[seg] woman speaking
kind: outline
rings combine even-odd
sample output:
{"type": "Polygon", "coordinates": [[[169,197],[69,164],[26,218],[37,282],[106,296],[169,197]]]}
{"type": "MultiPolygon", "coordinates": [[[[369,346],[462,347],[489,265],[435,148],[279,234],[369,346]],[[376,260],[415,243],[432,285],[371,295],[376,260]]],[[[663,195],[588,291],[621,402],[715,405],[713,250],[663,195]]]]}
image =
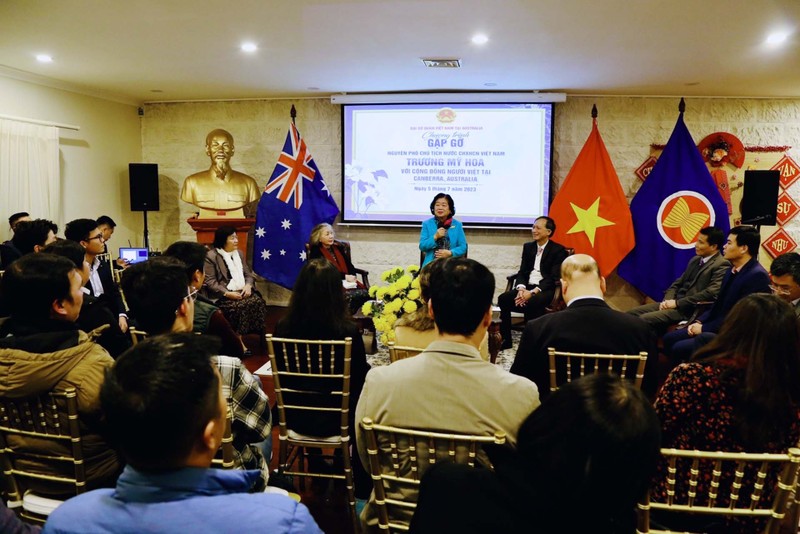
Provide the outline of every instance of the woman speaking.
{"type": "Polygon", "coordinates": [[[453,218],[455,211],[454,201],[449,194],[439,193],[434,198],[430,206],[430,211],[435,216],[424,221],[422,225],[419,248],[424,254],[422,267],[435,259],[451,257],[458,257],[465,256],[467,252],[467,244],[461,223],[453,218]]]}

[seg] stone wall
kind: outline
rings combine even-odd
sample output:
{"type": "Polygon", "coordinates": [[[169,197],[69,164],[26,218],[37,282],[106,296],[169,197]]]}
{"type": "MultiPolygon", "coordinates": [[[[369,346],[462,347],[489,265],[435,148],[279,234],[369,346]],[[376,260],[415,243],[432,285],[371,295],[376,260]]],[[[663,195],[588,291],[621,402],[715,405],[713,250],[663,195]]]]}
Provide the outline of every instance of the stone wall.
{"type": "MultiPolygon", "coordinates": [[[[254,176],[262,187],[273,170],[287,133],[291,104],[297,108],[297,124],[334,197],[341,202],[341,109],[326,99],[282,99],[215,102],[157,103],[146,105],[142,126],[142,161],[159,163],[161,211],[151,215],[151,246],[162,249],[177,239],[194,239],[193,232],[185,221],[194,211],[193,206],[179,201],[178,195],[185,177],[209,165],[203,146],[206,134],[214,128],[226,128],[235,138],[236,153],[232,161],[233,168],[254,176]]],[[[632,198],[640,184],[633,171],[651,154],[650,143],[665,144],[677,120],[678,98],[569,96],[566,103],[556,104],[553,177],[553,192],[561,184],[590,132],[592,103],[596,103],[599,111],[598,124],[626,194],[632,198]]],[[[783,145],[800,146],[800,99],[713,99],[688,98],[685,121],[696,142],[712,132],[723,131],[734,134],[746,145],[783,145]]],[[[414,228],[354,227],[336,226],[338,237],[352,242],[354,264],[371,272],[371,282],[377,283],[381,272],[391,266],[417,264],[420,258],[417,246],[419,230],[414,228]]],[[[497,294],[505,288],[505,276],[517,270],[523,241],[530,240],[530,232],[520,230],[466,230],[471,257],[489,266],[497,277],[497,294]]],[[[642,301],[641,294],[613,274],[608,285],[610,302],[617,308],[626,309],[642,301]]],[[[282,304],[288,301],[289,292],[270,284],[264,288],[268,302],[282,304]]],[[[769,168],[766,160],[780,155],[749,155],[746,167],[769,168]]],[[[800,220],[786,226],[795,240],[800,240],[800,220]]],[[[800,198],[799,182],[789,190],[795,199],[800,198]]],[[[800,162],[800,151],[792,147],[787,153],[800,162]]],[[[769,236],[776,229],[765,228],[762,235],[769,236]]]]}

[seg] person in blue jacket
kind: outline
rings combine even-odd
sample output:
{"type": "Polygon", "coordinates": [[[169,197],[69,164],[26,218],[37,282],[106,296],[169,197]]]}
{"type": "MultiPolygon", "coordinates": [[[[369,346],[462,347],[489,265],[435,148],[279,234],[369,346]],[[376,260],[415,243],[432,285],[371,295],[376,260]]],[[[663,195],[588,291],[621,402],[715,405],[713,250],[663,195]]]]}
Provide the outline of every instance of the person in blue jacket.
{"type": "Polygon", "coordinates": [[[419,248],[424,254],[422,267],[435,259],[451,257],[459,257],[466,256],[468,247],[464,233],[462,224],[453,218],[455,214],[455,207],[453,199],[449,194],[438,193],[430,204],[430,211],[435,216],[424,221],[422,225],[419,248]]]}

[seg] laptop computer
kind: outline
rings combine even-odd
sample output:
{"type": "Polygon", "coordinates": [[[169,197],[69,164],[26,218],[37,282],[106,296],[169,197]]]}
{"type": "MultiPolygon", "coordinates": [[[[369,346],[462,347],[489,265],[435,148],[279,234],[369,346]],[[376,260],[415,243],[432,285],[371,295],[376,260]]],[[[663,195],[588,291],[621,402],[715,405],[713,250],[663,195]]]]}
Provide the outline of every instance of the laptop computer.
{"type": "Polygon", "coordinates": [[[142,262],[147,260],[149,256],[147,248],[133,248],[121,247],[119,250],[119,256],[125,261],[130,264],[142,262]]]}

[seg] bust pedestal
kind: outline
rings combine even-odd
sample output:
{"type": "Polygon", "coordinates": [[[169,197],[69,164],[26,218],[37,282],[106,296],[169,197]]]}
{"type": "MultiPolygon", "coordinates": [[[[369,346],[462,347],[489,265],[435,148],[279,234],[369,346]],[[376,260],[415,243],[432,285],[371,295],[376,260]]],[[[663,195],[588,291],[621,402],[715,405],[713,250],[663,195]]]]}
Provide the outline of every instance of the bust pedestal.
{"type": "Polygon", "coordinates": [[[196,232],[197,242],[210,246],[213,243],[215,230],[222,226],[232,226],[236,229],[236,233],[238,238],[238,247],[245,257],[247,257],[248,243],[248,234],[255,222],[254,218],[219,219],[201,218],[190,218],[186,221],[192,228],[196,232]]]}

